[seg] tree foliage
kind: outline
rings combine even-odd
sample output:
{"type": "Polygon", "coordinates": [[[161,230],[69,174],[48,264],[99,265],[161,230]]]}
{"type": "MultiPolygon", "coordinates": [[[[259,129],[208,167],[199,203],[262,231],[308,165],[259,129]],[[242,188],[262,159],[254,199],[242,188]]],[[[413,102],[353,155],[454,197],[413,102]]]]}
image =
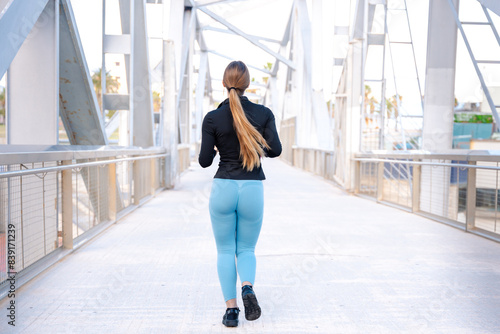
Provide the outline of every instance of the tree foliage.
{"type": "MultiPolygon", "coordinates": [[[[99,68],[93,72],[92,76],[92,80],[94,88],[96,92],[98,102],[102,111],[102,99],[101,72],[101,68],[99,68]]],[[[106,93],[117,93],[120,87],[120,83],[117,77],[111,76],[110,71],[106,71],[106,93]]],[[[110,117],[114,114],[115,110],[108,110],[108,117],[110,117]]]]}
{"type": "Polygon", "coordinates": [[[5,87],[1,87],[0,94],[0,115],[5,116],[5,96],[6,91],[5,87]]]}

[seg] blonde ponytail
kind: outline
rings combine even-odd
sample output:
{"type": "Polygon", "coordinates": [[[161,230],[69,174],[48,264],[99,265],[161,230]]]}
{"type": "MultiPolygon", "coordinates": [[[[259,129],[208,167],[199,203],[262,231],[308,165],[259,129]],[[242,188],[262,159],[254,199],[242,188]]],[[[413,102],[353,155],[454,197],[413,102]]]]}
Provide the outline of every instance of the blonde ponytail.
{"type": "Polygon", "coordinates": [[[230,108],[233,118],[233,123],[240,145],[240,157],[242,160],[243,166],[248,172],[260,166],[260,157],[264,155],[264,147],[268,149],[270,148],[263,137],[249,121],[245,114],[240,101],[239,92],[243,93],[249,85],[250,81],[249,73],[245,64],[240,61],[234,61],[229,64],[224,73],[223,81],[229,93],[229,102],[230,108]]]}

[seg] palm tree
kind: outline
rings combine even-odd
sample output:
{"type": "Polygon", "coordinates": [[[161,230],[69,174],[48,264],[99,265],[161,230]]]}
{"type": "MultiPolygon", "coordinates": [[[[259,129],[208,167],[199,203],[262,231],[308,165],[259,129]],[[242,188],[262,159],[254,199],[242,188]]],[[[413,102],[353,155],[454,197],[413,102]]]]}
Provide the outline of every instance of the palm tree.
{"type": "Polygon", "coordinates": [[[5,87],[1,87],[0,90],[0,144],[4,144],[6,143],[5,126],[5,116],[6,112],[5,105],[5,96],[6,91],[5,87]]]}
{"type": "Polygon", "coordinates": [[[1,116],[5,116],[5,91],[6,93],[5,87],[2,87],[0,91],[0,114],[1,116]]]}
{"type": "MultiPolygon", "coordinates": [[[[262,67],[265,69],[269,71],[271,71],[273,64],[269,62],[268,62],[262,67]]],[[[267,82],[269,78],[268,76],[262,78],[264,83],[267,84],[267,82]]]]}
{"type": "Polygon", "coordinates": [[[372,92],[371,88],[369,85],[365,85],[365,96],[364,98],[365,102],[365,106],[369,106],[370,108],[370,112],[372,115],[375,111],[375,107],[379,102],[372,96],[370,96],[372,92]]]}
{"type": "Polygon", "coordinates": [[[153,110],[154,112],[158,112],[160,111],[161,103],[161,97],[159,92],[155,91],[153,91],[153,110]]]}
{"type": "MultiPolygon", "coordinates": [[[[101,78],[101,68],[97,68],[92,75],[92,81],[96,92],[99,105],[102,111],[102,98],[101,91],[102,93],[101,78]]],[[[106,73],[106,93],[117,93],[119,88],[120,88],[120,84],[117,77],[111,76],[109,70],[106,73]]],[[[108,113],[108,117],[110,117],[114,114],[115,110],[109,110],[108,113]]]]}
{"type": "Polygon", "coordinates": [[[395,125],[395,130],[397,130],[398,124],[397,120],[399,116],[399,108],[401,105],[403,96],[399,95],[393,95],[390,99],[386,99],[386,103],[387,117],[391,119],[391,116],[396,120],[395,125]]]}
{"type": "MultiPolygon", "coordinates": [[[[366,112],[366,106],[369,106],[369,114],[373,115],[375,112],[376,105],[380,104],[379,103],[375,98],[374,96],[370,96],[372,92],[371,88],[369,85],[365,85],[364,98],[364,102],[365,110],[366,112]]],[[[365,121],[367,126],[374,122],[372,121],[374,120],[367,116],[369,115],[365,115],[365,121]]]]}

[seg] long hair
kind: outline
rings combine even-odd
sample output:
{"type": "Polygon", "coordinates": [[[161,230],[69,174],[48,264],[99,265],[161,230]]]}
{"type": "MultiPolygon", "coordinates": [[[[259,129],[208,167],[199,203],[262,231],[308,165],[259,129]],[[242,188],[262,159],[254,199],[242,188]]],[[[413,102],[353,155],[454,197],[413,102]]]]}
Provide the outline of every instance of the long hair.
{"type": "Polygon", "coordinates": [[[241,105],[240,97],[248,87],[250,83],[250,75],[247,67],[242,61],[233,61],[225,68],[223,79],[223,83],[228,91],[230,108],[233,118],[233,123],[240,145],[240,157],[243,163],[243,167],[248,171],[260,166],[260,157],[265,155],[263,148],[270,148],[264,138],[248,120],[241,105]]]}

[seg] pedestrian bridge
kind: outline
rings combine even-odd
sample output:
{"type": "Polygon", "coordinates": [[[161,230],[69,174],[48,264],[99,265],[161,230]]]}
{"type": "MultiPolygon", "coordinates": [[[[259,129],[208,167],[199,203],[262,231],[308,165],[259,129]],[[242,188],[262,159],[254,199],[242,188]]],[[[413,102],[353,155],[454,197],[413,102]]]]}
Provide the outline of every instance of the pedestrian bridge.
{"type": "MultiPolygon", "coordinates": [[[[267,159],[262,163],[267,177],[265,184],[265,219],[256,251],[258,264],[255,288],[263,309],[263,316],[255,322],[241,321],[239,331],[250,333],[498,333],[500,301],[499,272],[500,245],[496,242],[399,209],[344,192],[332,182],[292,166],[280,159],[267,159]]],[[[125,216],[99,233],[95,238],[79,247],[16,291],[16,328],[7,327],[4,316],[0,325],[3,333],[224,333],[232,330],[222,325],[221,320],[225,308],[216,273],[216,253],[208,211],[208,198],[216,164],[205,170],[193,162],[181,177],[176,188],[159,192],[125,216]]],[[[3,298],[0,307],[4,315],[10,299],[3,298]]]]}
{"type": "Polygon", "coordinates": [[[123,0],[0,0],[0,333],[223,333],[231,331],[220,323],[225,308],[216,273],[216,253],[208,211],[208,197],[216,165],[202,170],[197,163],[203,117],[228,96],[220,78],[230,60],[245,61],[252,79],[245,96],[272,109],[284,151],[278,159],[265,159],[265,219],[257,249],[258,267],[256,289],[264,314],[255,322],[242,321],[238,332],[260,333],[500,333],[500,97],[498,60],[500,0],[123,0]]]}

